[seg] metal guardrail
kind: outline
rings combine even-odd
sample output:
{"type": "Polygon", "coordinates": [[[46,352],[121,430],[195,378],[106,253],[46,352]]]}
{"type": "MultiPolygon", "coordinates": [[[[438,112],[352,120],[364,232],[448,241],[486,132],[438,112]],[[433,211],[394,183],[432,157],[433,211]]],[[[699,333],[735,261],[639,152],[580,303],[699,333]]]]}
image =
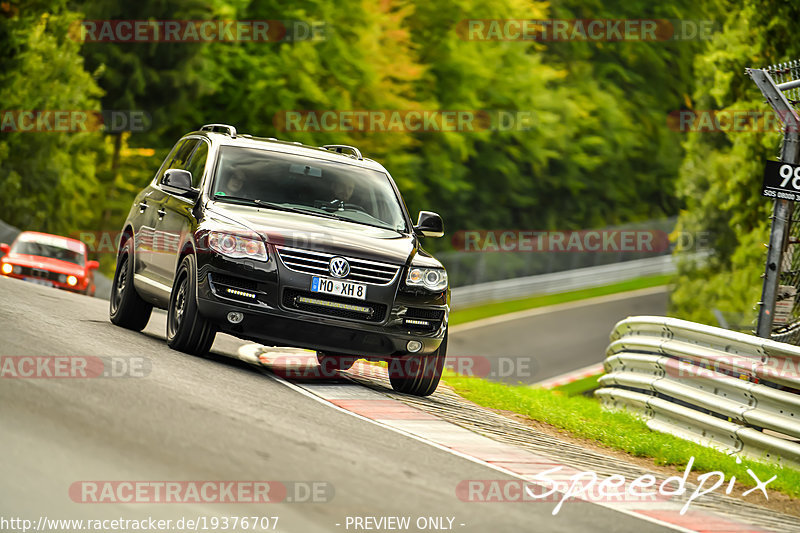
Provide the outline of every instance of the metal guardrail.
{"type": "Polygon", "coordinates": [[[604,365],[606,375],[600,378],[601,388],[594,392],[606,408],[628,410],[645,418],[650,428],[728,452],[741,454],[761,460],[800,467],[800,347],[741,333],[672,318],[643,316],[628,318],[618,323],[612,333],[604,365]]]}
{"type": "Polygon", "coordinates": [[[553,273],[510,279],[454,288],[451,293],[451,305],[456,308],[496,301],[501,301],[522,298],[537,294],[549,294],[607,285],[640,277],[675,273],[676,269],[675,258],[671,255],[629,261],[599,266],[589,267],[553,273]]]}

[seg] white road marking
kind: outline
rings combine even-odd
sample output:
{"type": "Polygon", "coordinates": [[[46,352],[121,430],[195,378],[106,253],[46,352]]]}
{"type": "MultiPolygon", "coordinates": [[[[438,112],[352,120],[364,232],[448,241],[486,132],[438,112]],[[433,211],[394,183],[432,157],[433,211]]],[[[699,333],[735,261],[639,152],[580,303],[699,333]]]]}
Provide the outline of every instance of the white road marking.
{"type": "MultiPolygon", "coordinates": [[[[267,371],[266,367],[259,362],[257,365],[267,377],[295,391],[304,396],[335,410],[410,438],[456,456],[517,479],[536,485],[543,485],[532,480],[530,476],[520,474],[465,453],[452,449],[429,438],[410,431],[412,427],[418,433],[426,425],[418,421],[414,424],[394,422],[390,424],[386,422],[370,418],[345,409],[314,393],[305,386],[298,385],[267,371]]],[[[490,441],[492,445],[502,447],[503,444],[446,421],[435,421],[435,432],[443,436],[441,430],[446,424],[450,438],[461,439],[474,443],[474,439],[490,441]]],[[[696,533],[696,530],[689,529],[638,513],[631,509],[602,502],[589,502],[588,503],[601,506],[660,526],[684,533],[696,533]]],[[[243,345],[239,350],[239,356],[242,361],[250,362],[262,347],[254,344],[243,345]]],[[[381,399],[391,399],[376,391],[366,389],[381,399]]],[[[532,452],[522,451],[533,456],[532,452]]],[[[354,385],[363,389],[362,385],[354,385]]]]}
{"type": "Polygon", "coordinates": [[[600,362],[550,378],[544,380],[537,383],[532,384],[531,387],[553,388],[562,385],[587,377],[600,373],[604,370],[603,362],[600,362]]]}

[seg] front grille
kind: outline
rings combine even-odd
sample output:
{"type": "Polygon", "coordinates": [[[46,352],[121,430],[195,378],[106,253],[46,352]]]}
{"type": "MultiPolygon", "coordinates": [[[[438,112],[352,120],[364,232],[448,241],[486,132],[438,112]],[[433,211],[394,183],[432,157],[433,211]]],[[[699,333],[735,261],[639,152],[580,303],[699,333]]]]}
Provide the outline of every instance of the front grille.
{"type": "MultiPolygon", "coordinates": [[[[328,265],[331,259],[338,256],[328,253],[284,247],[278,249],[278,255],[285,266],[291,270],[307,274],[315,275],[330,276],[328,265]]],[[[386,285],[392,282],[396,276],[401,266],[348,257],[344,257],[350,265],[350,273],[342,279],[379,285],[386,285]]]]}
{"type": "Polygon", "coordinates": [[[408,308],[403,320],[403,324],[410,329],[425,331],[435,331],[439,329],[444,318],[444,310],[416,308],[408,308]]]}
{"type": "Polygon", "coordinates": [[[295,309],[321,315],[372,322],[382,322],[388,309],[386,305],[343,298],[292,289],[285,289],[283,295],[283,306],[290,309],[295,309]],[[301,297],[331,304],[341,304],[366,308],[366,312],[331,307],[300,301],[301,297]]]}
{"type": "Polygon", "coordinates": [[[54,281],[58,281],[61,274],[54,272],[49,271],[42,269],[21,266],[21,275],[26,276],[43,279],[54,281]]]}

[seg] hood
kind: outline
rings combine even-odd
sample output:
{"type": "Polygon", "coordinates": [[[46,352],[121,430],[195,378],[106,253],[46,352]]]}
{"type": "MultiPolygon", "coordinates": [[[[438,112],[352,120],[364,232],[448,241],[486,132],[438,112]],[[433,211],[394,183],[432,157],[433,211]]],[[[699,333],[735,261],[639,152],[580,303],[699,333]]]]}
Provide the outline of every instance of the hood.
{"type": "Polygon", "coordinates": [[[27,267],[41,269],[68,275],[85,276],[85,268],[73,263],[56,259],[39,256],[25,254],[21,254],[12,252],[3,257],[4,261],[17,265],[27,267]]]}
{"type": "Polygon", "coordinates": [[[271,244],[275,245],[314,250],[396,264],[406,264],[411,256],[418,250],[418,242],[415,236],[387,229],[327,218],[262,208],[217,203],[211,207],[213,213],[218,216],[240,224],[257,233],[271,244]]]}

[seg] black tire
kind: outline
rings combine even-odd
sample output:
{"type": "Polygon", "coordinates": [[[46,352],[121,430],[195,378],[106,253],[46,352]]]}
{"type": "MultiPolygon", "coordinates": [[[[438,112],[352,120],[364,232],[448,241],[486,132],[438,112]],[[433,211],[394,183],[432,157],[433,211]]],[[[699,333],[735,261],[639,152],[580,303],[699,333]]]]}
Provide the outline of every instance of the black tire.
{"type": "Polygon", "coordinates": [[[152,310],[152,305],[143,300],[136,291],[133,282],[133,237],[130,237],[120,251],[112,285],[109,307],[110,321],[115,325],[136,331],[141,331],[148,324],[152,310]]]}
{"type": "Polygon", "coordinates": [[[335,355],[318,351],[317,354],[318,361],[324,372],[330,372],[350,369],[359,358],[357,356],[335,355]]]}
{"type": "Polygon", "coordinates": [[[195,264],[195,258],[190,255],[183,259],[176,275],[170,297],[167,316],[167,343],[170,348],[183,352],[195,355],[204,355],[209,351],[215,339],[216,327],[199,314],[195,295],[197,281],[195,264]]]}
{"type": "Polygon", "coordinates": [[[437,351],[429,355],[409,355],[389,361],[389,376],[392,387],[395,391],[416,396],[427,396],[433,394],[439,383],[445,363],[448,337],[446,332],[445,337],[437,351]]]}

